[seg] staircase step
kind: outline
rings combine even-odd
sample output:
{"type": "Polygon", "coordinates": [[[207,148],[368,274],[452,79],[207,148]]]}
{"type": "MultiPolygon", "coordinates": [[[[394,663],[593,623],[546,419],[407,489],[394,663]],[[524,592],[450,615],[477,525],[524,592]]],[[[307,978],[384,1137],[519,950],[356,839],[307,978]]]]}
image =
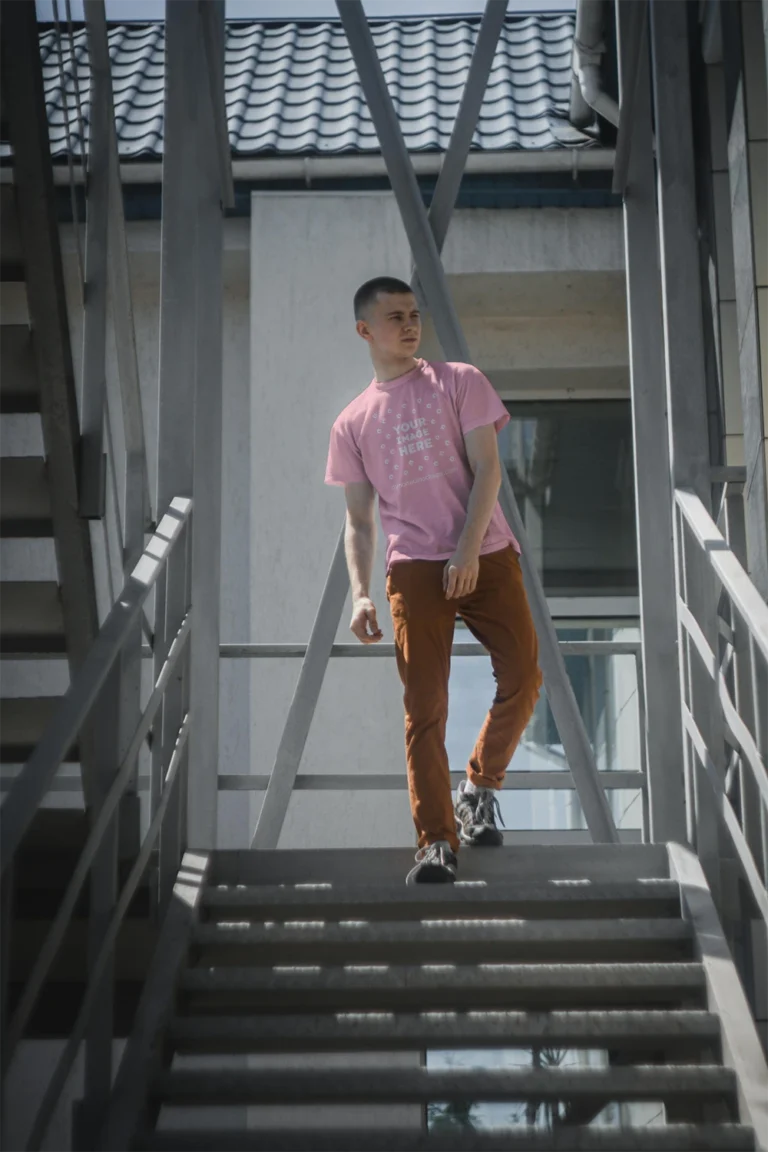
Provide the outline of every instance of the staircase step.
{"type": "Polygon", "coordinates": [[[2,596],[0,600],[0,649],[6,656],[13,653],[38,654],[64,653],[66,649],[62,608],[58,585],[52,581],[5,581],[2,585],[2,596]]]}
{"type": "Polygon", "coordinates": [[[40,399],[33,352],[31,329],[27,324],[9,324],[3,323],[0,327],[0,414],[19,413],[34,413],[40,410],[40,399]]]}
{"type": "Polygon", "coordinates": [[[586,1100],[607,1103],[623,1101],[678,1102],[703,1097],[727,1097],[733,1105],[737,1084],[732,1070],[716,1066],[639,1066],[617,1068],[487,1069],[480,1071],[461,1069],[433,1071],[426,1068],[357,1070],[317,1070],[297,1072],[272,1072],[261,1070],[170,1071],[157,1076],[151,1089],[166,1105],[199,1106],[233,1105],[368,1104],[474,1101],[495,1102],[536,1100],[557,1101],[586,1100]]]}
{"type": "Polygon", "coordinates": [[[691,931],[689,923],[672,919],[586,920],[500,920],[354,924],[302,924],[266,926],[224,926],[206,923],[196,925],[194,941],[203,951],[200,962],[207,966],[229,962],[242,964],[244,952],[253,952],[262,964],[323,964],[407,962],[419,963],[516,962],[556,963],[566,958],[573,961],[656,961],[674,958],[691,958],[691,931]]]}
{"type": "Polygon", "coordinates": [[[170,1026],[170,1036],[181,1052],[232,1053],[392,1050],[526,1047],[533,1044],[634,1050],[696,1050],[720,1047],[718,1017],[702,1010],[637,1010],[633,1011],[561,1011],[534,1013],[493,1011],[404,1014],[378,1012],[341,1014],[248,1016],[243,1014],[235,1015],[177,1017],[170,1026]]]}
{"type": "Polygon", "coordinates": [[[42,457],[6,457],[0,460],[0,537],[42,537],[51,536],[53,531],[50,498],[46,465],[42,457]]]}
{"type": "Polygon", "coordinates": [[[559,883],[554,881],[522,884],[427,886],[407,888],[402,884],[384,887],[352,886],[309,889],[301,887],[257,886],[207,888],[203,895],[203,904],[209,919],[265,921],[305,920],[386,920],[461,919],[478,916],[530,919],[535,918],[560,919],[572,918],[675,917],[680,915],[680,893],[678,883],[669,879],[645,882],[559,883]]]}
{"type": "MultiPolygon", "coordinates": [[[[42,736],[56,707],[61,703],[61,697],[48,697],[20,698],[0,698],[0,762],[4,763],[23,764],[29,757],[42,736]]],[[[74,744],[65,757],[66,762],[77,762],[79,758],[78,746],[74,744]]]]}
{"type": "MultiPolygon", "coordinates": [[[[459,881],[476,881],[484,884],[537,883],[548,880],[627,881],[669,878],[669,861],[665,844],[572,844],[566,845],[527,844],[518,846],[509,845],[491,850],[468,850],[460,852],[459,881]]],[[[282,849],[253,852],[249,850],[216,850],[212,859],[211,885],[294,885],[302,883],[376,887],[402,884],[407,873],[413,866],[413,848],[382,848],[373,852],[369,849],[282,849]]]]}
{"type": "Polygon", "coordinates": [[[756,1144],[751,1128],[735,1124],[674,1124],[632,1128],[611,1126],[546,1129],[518,1128],[427,1132],[405,1128],[361,1130],[357,1128],[319,1129],[206,1130],[200,1127],[159,1131],[145,1137],[138,1146],[154,1152],[291,1152],[752,1152],[756,1144]]]}
{"type": "Polygon", "coordinates": [[[378,969],[341,967],[280,970],[259,968],[189,969],[183,973],[179,987],[189,998],[190,1011],[213,1010],[324,1012],[364,1010],[470,1010],[474,1008],[539,1009],[649,1005],[703,1004],[705,981],[703,967],[695,963],[669,964],[555,964],[551,965],[393,966],[378,969]]]}

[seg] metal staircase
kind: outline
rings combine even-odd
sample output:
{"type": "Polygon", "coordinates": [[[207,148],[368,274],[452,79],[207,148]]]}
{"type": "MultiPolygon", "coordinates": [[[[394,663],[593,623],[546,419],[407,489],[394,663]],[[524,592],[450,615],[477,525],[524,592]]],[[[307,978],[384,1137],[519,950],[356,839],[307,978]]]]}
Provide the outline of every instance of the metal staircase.
{"type": "Polygon", "coordinates": [[[406,850],[214,852],[206,862],[189,856],[180,874],[178,896],[194,908],[179,940],[179,924],[160,941],[113,1098],[111,1121],[102,1136],[102,1148],[338,1152],[344,1150],[489,1149],[754,1149],[754,1132],[738,1118],[756,1107],[752,1091],[723,1060],[723,1028],[712,1004],[714,973],[701,933],[707,928],[685,893],[696,860],[683,850],[649,845],[516,848],[461,853],[461,881],[453,888],[406,889],[401,880],[411,856],[406,850]],[[522,1103],[529,1109],[549,1104],[549,1123],[447,1128],[427,1123],[427,1104],[522,1103]],[[488,1055],[512,1049],[534,1052],[565,1049],[577,1062],[558,1067],[510,1066],[488,1055]],[[606,1105],[653,1104],[658,1125],[592,1123],[606,1105]],[[475,1050],[475,1067],[434,1068],[431,1052],[475,1050]],[[213,1127],[204,1110],[242,1107],[242,1126],[213,1127]],[[394,1123],[380,1109],[401,1109],[394,1123]],[[279,1128],[274,1125],[275,1106],[284,1109],[279,1128]]]}
{"type": "MultiPolygon", "coordinates": [[[[594,845],[509,847],[460,855],[460,883],[448,889],[405,889],[409,849],[278,850],[279,839],[346,594],[343,548],[339,543],[309,643],[251,851],[216,849],[217,762],[220,461],[209,445],[221,442],[221,205],[232,201],[224,87],[224,4],[169,5],[163,201],[158,517],[150,540],[145,459],[114,123],[91,149],[96,160],[107,158],[111,180],[88,184],[89,220],[117,263],[119,371],[127,383],[126,450],[131,528],[122,540],[125,581],[98,630],[88,527],[81,515],[77,417],[40,72],[34,6],[3,2],[6,86],[1,113],[13,130],[15,191],[2,187],[3,308],[1,405],[4,416],[30,418],[35,450],[2,462],[1,534],[19,557],[3,585],[0,637],[4,656],[68,657],[75,675],[63,699],[42,694],[2,709],[2,759],[25,762],[0,809],[2,1070],[6,1087],[24,1043],[44,1035],[63,1039],[23,1139],[26,1148],[40,1148],[82,1050],[84,1073],[72,1144],[81,1149],[250,1149],[318,1152],[477,1149],[768,1149],[768,1067],[722,924],[768,921],[765,734],[758,722],[768,659],[768,611],[699,497],[674,482],[676,621],[686,672],[680,711],[682,768],[667,793],[660,760],[648,763],[657,841],[669,795],[688,793],[686,843],[621,844],[569,681],[537,574],[531,570],[550,697],[594,845]],[[99,732],[94,777],[83,782],[88,814],[66,814],[69,835],[57,844],[56,813],[40,811],[62,763],[80,754],[91,765],[92,726],[99,732]],[[48,579],[32,582],[26,562],[33,541],[57,554],[48,579]],[[520,1106],[501,1128],[472,1121],[471,1105],[520,1106]],[[135,817],[133,849],[118,856],[119,818],[129,797],[135,817]],[[146,742],[146,813],[139,831],[136,768],[146,742]],[[152,651],[152,679],[140,694],[142,626],[152,651]],[[429,1105],[452,1106],[451,1125],[429,1105]]],[[[423,288],[446,349],[468,358],[439,257],[500,27],[498,0],[489,4],[483,39],[435,197],[441,212],[427,216],[359,3],[345,0],[340,13],[372,110],[423,288]]],[[[103,3],[85,0],[95,80],[111,108],[107,30],[103,3]]],[[[103,333],[93,322],[94,378],[105,367],[103,333]]],[[[518,516],[511,488],[504,497],[511,518],[518,516]]]]}
{"type": "MultiPolygon", "coordinates": [[[[80,666],[98,633],[97,599],[88,523],[78,515],[79,426],[59,238],[45,110],[39,70],[27,68],[13,51],[0,53],[0,85],[13,157],[14,183],[0,186],[0,512],[0,658],[67,659],[71,671],[80,666]]],[[[26,697],[4,695],[0,699],[0,764],[23,764],[44,733],[58,699],[45,691],[26,697]]],[[[22,17],[18,23],[37,40],[37,30],[22,17]]],[[[84,780],[86,801],[92,798],[91,781],[84,780]]],[[[69,760],[79,758],[75,745],[67,751],[69,760]]]]}

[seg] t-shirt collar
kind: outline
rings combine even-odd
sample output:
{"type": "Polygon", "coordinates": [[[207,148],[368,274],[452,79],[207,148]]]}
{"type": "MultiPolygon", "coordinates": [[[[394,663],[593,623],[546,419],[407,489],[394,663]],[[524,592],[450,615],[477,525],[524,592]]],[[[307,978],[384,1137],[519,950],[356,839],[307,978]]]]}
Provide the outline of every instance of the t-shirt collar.
{"type": "Polygon", "coordinates": [[[415,375],[419,373],[424,369],[426,362],[423,358],[419,357],[414,367],[403,375],[384,382],[379,382],[375,377],[370,384],[374,389],[385,391],[397,387],[413,379],[415,375]]]}

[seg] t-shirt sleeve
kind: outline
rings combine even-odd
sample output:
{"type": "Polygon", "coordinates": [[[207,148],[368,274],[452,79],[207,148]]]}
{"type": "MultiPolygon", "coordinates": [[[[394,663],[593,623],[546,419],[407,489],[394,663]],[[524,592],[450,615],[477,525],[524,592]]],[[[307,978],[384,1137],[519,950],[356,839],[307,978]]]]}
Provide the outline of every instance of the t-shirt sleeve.
{"type": "Polygon", "coordinates": [[[485,375],[473,366],[464,364],[456,364],[454,377],[456,405],[463,434],[485,425],[494,424],[497,433],[509,422],[510,417],[502,401],[485,375]]]}
{"type": "Polygon", "coordinates": [[[361,454],[347,423],[340,418],[334,423],[331,432],[325,479],[325,484],[340,486],[367,480],[361,454]]]}

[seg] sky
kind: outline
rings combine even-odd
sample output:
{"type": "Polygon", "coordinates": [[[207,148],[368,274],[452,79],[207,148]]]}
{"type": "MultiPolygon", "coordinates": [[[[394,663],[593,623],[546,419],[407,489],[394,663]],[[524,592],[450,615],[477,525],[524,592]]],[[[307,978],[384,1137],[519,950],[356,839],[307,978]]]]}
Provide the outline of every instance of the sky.
{"type": "MultiPolygon", "coordinates": [[[[334,0],[225,0],[228,19],[262,19],[333,18],[338,14],[334,0]]],[[[388,16],[458,15],[482,13],[485,0],[363,0],[366,13],[372,18],[388,16]]],[[[107,19],[114,21],[142,21],[162,19],[165,7],[164,0],[106,0],[107,19]]],[[[574,10],[577,0],[509,0],[508,12],[549,11],[574,10]]],[[[47,21],[53,20],[53,0],[36,0],[38,18],[47,21]]],[[[83,20],[83,0],[71,0],[73,19],[83,20]]],[[[62,20],[66,11],[65,0],[59,0],[58,7],[62,20]]],[[[194,0],[171,0],[176,3],[189,2],[194,0]]]]}

